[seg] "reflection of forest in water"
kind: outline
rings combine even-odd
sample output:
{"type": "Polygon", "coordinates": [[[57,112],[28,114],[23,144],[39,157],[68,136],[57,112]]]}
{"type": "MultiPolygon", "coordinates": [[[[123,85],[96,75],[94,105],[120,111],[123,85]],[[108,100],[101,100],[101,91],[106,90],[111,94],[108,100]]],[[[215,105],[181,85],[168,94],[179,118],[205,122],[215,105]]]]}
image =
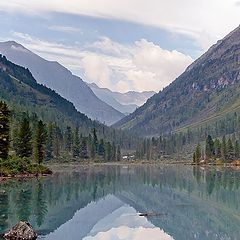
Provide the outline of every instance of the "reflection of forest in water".
{"type": "Polygon", "coordinates": [[[0,231],[4,231],[20,220],[26,220],[31,222],[38,231],[44,234],[49,233],[73,217],[74,213],[78,210],[86,206],[92,201],[96,201],[109,194],[113,194],[124,202],[130,205],[140,212],[155,211],[167,214],[166,217],[158,218],[148,218],[154,225],[162,228],[176,239],[186,239],[186,236],[192,236],[199,239],[235,239],[239,236],[240,212],[240,172],[228,169],[218,170],[214,168],[204,169],[181,166],[131,166],[127,167],[117,166],[106,166],[102,167],[90,167],[81,171],[58,173],[54,174],[54,176],[39,180],[33,179],[24,181],[20,180],[12,180],[0,185],[0,231]]]}

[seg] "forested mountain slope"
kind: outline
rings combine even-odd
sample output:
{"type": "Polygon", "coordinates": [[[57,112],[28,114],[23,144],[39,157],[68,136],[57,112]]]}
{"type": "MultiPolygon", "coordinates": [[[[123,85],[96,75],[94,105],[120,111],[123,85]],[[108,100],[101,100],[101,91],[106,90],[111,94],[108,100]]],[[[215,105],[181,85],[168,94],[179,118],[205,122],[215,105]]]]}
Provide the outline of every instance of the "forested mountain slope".
{"type": "Polygon", "coordinates": [[[230,112],[236,112],[240,111],[240,37],[240,25],[222,40],[213,46],[202,56],[186,69],[186,71],[167,87],[163,90],[149,99],[143,106],[139,108],[132,114],[119,121],[119,122],[113,126],[124,129],[130,129],[132,132],[144,135],[156,135],[165,133],[169,133],[185,126],[199,125],[203,122],[208,122],[223,117],[230,112]]]}
{"type": "Polygon", "coordinates": [[[5,56],[0,55],[0,100],[6,101],[14,115],[23,112],[27,112],[30,114],[37,114],[40,118],[46,122],[56,122],[64,131],[69,126],[75,128],[78,126],[80,133],[86,136],[93,131],[94,127],[97,131],[99,136],[112,142],[119,143],[122,147],[131,145],[128,140],[132,138],[120,131],[115,130],[95,121],[93,121],[83,114],[77,111],[74,105],[49,88],[37,83],[30,71],[7,60],[5,56]]]}
{"type": "Polygon", "coordinates": [[[72,74],[70,71],[60,64],[58,62],[48,61],[35,54],[18,43],[11,41],[0,43],[0,52],[4,55],[11,61],[16,64],[20,65],[29,69],[38,83],[43,84],[52,89],[68,100],[73,103],[77,110],[85,114],[93,120],[97,120],[108,125],[110,125],[124,117],[124,115],[98,98],[82,79],[72,74]]]}

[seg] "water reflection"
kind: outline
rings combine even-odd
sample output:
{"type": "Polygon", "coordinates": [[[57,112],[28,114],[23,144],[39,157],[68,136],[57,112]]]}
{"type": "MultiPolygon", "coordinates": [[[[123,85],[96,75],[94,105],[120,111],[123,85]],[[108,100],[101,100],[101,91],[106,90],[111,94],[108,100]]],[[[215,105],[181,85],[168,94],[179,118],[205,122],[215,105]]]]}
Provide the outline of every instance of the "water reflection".
{"type": "Polygon", "coordinates": [[[229,169],[217,169],[213,168],[203,169],[195,167],[177,166],[107,166],[99,167],[80,168],[73,171],[68,171],[57,173],[52,177],[39,180],[34,179],[23,181],[13,180],[0,185],[0,231],[3,232],[20,220],[26,220],[31,222],[44,239],[50,240],[59,239],[82,239],[86,240],[111,239],[178,239],[182,240],[191,239],[212,239],[239,239],[240,233],[239,229],[240,219],[240,172],[229,169]],[[140,217],[138,213],[154,212],[161,213],[159,216],[140,217]]]}

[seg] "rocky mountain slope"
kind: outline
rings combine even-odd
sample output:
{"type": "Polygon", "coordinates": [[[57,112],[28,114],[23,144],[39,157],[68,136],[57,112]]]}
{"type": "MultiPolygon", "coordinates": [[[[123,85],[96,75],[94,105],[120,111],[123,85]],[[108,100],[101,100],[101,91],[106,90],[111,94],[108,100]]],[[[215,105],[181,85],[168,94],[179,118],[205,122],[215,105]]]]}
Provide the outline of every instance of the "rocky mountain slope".
{"type": "Polygon", "coordinates": [[[12,41],[6,42],[0,42],[0,52],[4,55],[11,61],[16,64],[20,65],[29,69],[38,83],[43,84],[59,93],[63,97],[67,99],[74,104],[75,107],[81,112],[85,114],[92,119],[97,120],[108,125],[110,125],[124,117],[124,115],[98,98],[82,79],[72,74],[68,69],[61,65],[57,62],[52,61],[48,61],[35,54],[21,45],[17,43],[12,41]]]}
{"type": "Polygon", "coordinates": [[[210,48],[207,52],[187,68],[186,71],[167,87],[163,90],[149,99],[142,107],[138,108],[135,112],[121,120],[113,126],[124,129],[131,129],[132,132],[144,135],[158,135],[164,133],[169,133],[183,127],[195,125],[199,125],[203,122],[213,121],[218,118],[224,117],[227,113],[232,112],[240,111],[240,33],[240,26],[223,39],[210,48]]]}
{"type": "Polygon", "coordinates": [[[109,105],[121,112],[125,114],[129,114],[135,111],[137,107],[138,107],[144,104],[147,100],[149,98],[155,94],[155,92],[151,91],[137,92],[133,91],[125,92],[127,93],[114,92],[106,88],[102,88],[98,87],[95,83],[90,83],[92,84],[88,84],[89,86],[98,98],[105,102],[109,105]]]}

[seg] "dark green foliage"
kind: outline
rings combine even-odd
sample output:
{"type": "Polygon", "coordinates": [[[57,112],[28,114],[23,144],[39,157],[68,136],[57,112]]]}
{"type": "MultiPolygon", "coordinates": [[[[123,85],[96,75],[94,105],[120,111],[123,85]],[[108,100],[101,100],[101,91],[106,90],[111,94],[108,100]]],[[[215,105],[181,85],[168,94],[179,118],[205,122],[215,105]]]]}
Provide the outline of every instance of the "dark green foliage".
{"type": "Polygon", "coordinates": [[[221,150],[221,155],[224,160],[227,158],[227,150],[226,139],[225,134],[222,139],[221,150]]]}
{"type": "Polygon", "coordinates": [[[98,154],[99,156],[104,157],[105,156],[105,152],[104,141],[105,140],[101,139],[98,147],[98,154]]]}
{"type": "Polygon", "coordinates": [[[51,160],[54,156],[54,136],[55,138],[54,133],[54,129],[55,131],[54,127],[55,127],[53,123],[50,123],[48,124],[47,133],[46,150],[46,159],[47,161],[51,160]]]}
{"type": "Polygon", "coordinates": [[[10,112],[6,103],[1,101],[0,104],[0,159],[7,159],[8,157],[9,147],[10,141],[9,143],[10,137],[10,129],[9,125],[10,117],[10,112]]]}
{"type": "Polygon", "coordinates": [[[16,152],[17,156],[22,158],[26,157],[30,157],[32,154],[32,133],[28,117],[24,117],[21,122],[17,138],[17,147],[16,152]]]}
{"type": "Polygon", "coordinates": [[[47,138],[45,126],[41,120],[38,123],[36,131],[35,146],[35,159],[38,164],[41,164],[43,162],[45,155],[45,148],[46,138],[47,138]]]}
{"type": "Polygon", "coordinates": [[[65,139],[66,142],[65,147],[66,151],[70,154],[72,150],[73,138],[73,136],[72,131],[70,126],[67,126],[67,128],[65,133],[65,137],[66,141],[65,139]]]}
{"type": "Polygon", "coordinates": [[[229,161],[233,161],[231,160],[235,159],[235,154],[233,145],[231,139],[229,138],[227,142],[227,160],[229,161]]]}
{"type": "Polygon", "coordinates": [[[79,132],[79,128],[77,127],[75,131],[73,145],[73,157],[79,157],[80,155],[80,141],[79,132]]]}
{"type": "Polygon", "coordinates": [[[29,70],[13,64],[0,54],[0,100],[4,100],[8,105],[14,118],[13,121],[13,125],[17,126],[19,122],[19,119],[14,120],[24,112],[28,112],[33,133],[34,133],[38,119],[41,119],[47,126],[52,123],[58,128],[56,133],[54,128],[53,131],[53,135],[58,134],[58,139],[60,142],[63,135],[65,142],[61,147],[53,138],[53,145],[58,146],[57,148],[53,147],[53,154],[51,149],[51,134],[48,136],[50,137],[47,142],[47,150],[46,154],[48,159],[53,156],[59,156],[60,151],[65,151],[72,156],[72,152],[73,138],[69,133],[69,128],[74,129],[79,126],[79,132],[85,136],[92,133],[94,140],[93,148],[96,150],[93,153],[98,151],[97,142],[94,137],[102,138],[107,141],[118,144],[123,148],[129,149],[133,149],[139,139],[125,132],[108,127],[96,121],[92,121],[86,116],[77,111],[72,103],[63,98],[54,91],[36,82],[29,70]],[[36,119],[33,119],[34,114],[36,119]]]}
{"type": "Polygon", "coordinates": [[[81,142],[80,149],[80,158],[85,159],[89,158],[88,151],[87,141],[86,137],[83,137],[81,142]]]}
{"type": "Polygon", "coordinates": [[[121,150],[119,145],[117,148],[116,159],[117,161],[121,161],[121,150]]]}
{"type": "Polygon", "coordinates": [[[201,159],[201,147],[199,143],[196,148],[195,155],[195,160],[196,164],[199,164],[201,159]]]}
{"type": "Polygon", "coordinates": [[[212,138],[211,135],[208,135],[207,139],[206,140],[206,144],[205,153],[206,159],[208,159],[212,158],[215,154],[214,147],[214,143],[212,138]]]}

